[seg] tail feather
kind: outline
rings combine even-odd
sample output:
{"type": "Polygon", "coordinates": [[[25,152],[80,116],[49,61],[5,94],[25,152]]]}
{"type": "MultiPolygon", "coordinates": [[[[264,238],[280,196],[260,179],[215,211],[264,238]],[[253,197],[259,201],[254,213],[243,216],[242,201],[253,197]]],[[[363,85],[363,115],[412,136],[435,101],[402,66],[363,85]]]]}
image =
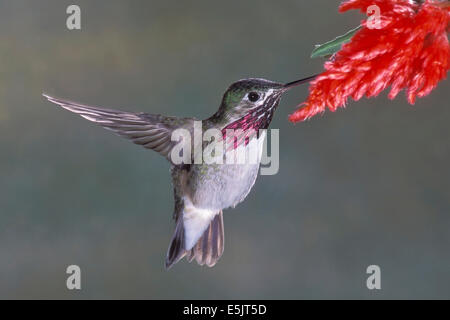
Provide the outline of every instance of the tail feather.
{"type": "Polygon", "coordinates": [[[223,252],[224,248],[224,235],[223,216],[221,211],[214,219],[211,223],[209,227],[204,233],[197,243],[189,252],[188,256],[188,260],[191,261],[195,258],[199,265],[206,265],[210,267],[214,266],[220,258],[223,252]]]}
{"type": "Polygon", "coordinates": [[[224,227],[222,210],[213,219],[208,227],[192,249],[188,250],[185,249],[185,242],[184,229],[182,219],[178,221],[166,258],[166,268],[169,268],[186,256],[189,262],[195,259],[199,265],[206,265],[211,268],[215,265],[222,255],[224,250],[224,227]]]}
{"type": "Polygon", "coordinates": [[[167,254],[165,265],[168,270],[173,264],[175,264],[180,260],[186,255],[185,244],[185,240],[183,222],[180,218],[176,225],[176,228],[169,247],[167,254]]]}

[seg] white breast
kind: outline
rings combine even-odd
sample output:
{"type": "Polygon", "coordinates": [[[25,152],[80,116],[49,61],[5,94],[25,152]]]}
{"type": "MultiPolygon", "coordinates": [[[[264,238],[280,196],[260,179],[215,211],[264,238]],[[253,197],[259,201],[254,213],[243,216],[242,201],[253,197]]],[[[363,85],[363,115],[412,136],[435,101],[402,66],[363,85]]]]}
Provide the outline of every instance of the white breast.
{"type": "Polygon", "coordinates": [[[263,147],[264,140],[266,136],[264,131],[258,139],[254,139],[246,146],[243,144],[236,149],[235,155],[244,154],[250,148],[255,148],[256,152],[256,159],[250,159],[250,162],[229,164],[205,166],[202,167],[203,173],[201,178],[195,181],[202,181],[196,187],[192,199],[195,206],[215,211],[224,209],[229,207],[233,207],[244,200],[255,183],[259,170],[263,147]]]}

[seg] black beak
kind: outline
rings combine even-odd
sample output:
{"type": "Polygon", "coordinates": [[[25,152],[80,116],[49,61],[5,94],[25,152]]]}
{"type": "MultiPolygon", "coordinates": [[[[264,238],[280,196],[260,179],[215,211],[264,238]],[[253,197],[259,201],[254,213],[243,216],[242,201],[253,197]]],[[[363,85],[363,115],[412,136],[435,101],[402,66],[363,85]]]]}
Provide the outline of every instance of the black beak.
{"type": "Polygon", "coordinates": [[[319,75],[316,75],[312,76],[302,79],[291,82],[288,83],[283,86],[283,89],[286,90],[290,89],[294,87],[311,81],[312,80],[313,80],[319,75]]]}

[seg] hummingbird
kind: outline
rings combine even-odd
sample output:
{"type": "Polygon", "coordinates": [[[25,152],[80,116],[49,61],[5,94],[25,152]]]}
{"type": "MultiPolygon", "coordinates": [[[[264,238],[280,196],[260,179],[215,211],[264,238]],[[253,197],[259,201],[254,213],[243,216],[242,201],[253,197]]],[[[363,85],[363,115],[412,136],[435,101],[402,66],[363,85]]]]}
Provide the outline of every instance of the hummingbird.
{"type": "MultiPolygon", "coordinates": [[[[178,142],[171,136],[177,129],[183,129],[192,134],[197,118],[180,118],[155,114],[129,112],[109,109],[86,105],[54,97],[44,93],[43,96],[53,103],[130,140],[134,143],[157,152],[166,158],[171,164],[170,171],[173,185],[175,229],[166,255],[165,266],[168,270],[185,256],[190,263],[195,259],[199,265],[214,266],[223,254],[224,248],[224,233],[223,210],[237,205],[245,199],[254,185],[259,172],[260,158],[254,163],[237,164],[231,163],[218,164],[196,163],[175,163],[171,154],[178,142]]],[[[237,147],[234,139],[234,147],[246,148],[250,140],[257,142],[257,147],[261,153],[265,136],[264,130],[269,127],[282,95],[290,89],[312,80],[317,76],[313,76],[285,84],[258,78],[251,78],[240,80],[231,84],[224,94],[218,110],[211,116],[201,122],[202,130],[217,129],[224,133],[229,129],[253,130],[258,133],[247,137],[237,147]]]]}

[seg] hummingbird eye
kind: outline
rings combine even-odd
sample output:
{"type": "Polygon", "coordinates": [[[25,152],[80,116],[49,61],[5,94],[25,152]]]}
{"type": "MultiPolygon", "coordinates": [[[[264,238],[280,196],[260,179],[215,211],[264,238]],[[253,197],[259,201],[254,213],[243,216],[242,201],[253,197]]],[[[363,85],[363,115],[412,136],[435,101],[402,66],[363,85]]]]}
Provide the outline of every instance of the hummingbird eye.
{"type": "Polygon", "coordinates": [[[258,101],[260,97],[258,93],[256,92],[250,92],[248,95],[248,97],[249,101],[254,102],[258,101]]]}

